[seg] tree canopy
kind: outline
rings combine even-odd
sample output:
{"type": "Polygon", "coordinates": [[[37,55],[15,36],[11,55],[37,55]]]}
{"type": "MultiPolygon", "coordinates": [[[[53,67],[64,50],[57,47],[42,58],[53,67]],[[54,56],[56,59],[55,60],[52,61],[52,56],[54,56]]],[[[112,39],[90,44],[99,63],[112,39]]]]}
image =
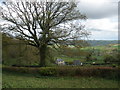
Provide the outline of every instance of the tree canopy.
{"type": "Polygon", "coordinates": [[[10,33],[11,32],[18,37],[28,42],[26,43],[33,46],[34,46],[39,49],[40,55],[40,66],[45,66],[46,50],[48,45],[52,45],[56,44],[57,45],[62,42],[62,43],[67,41],[68,40],[76,40],[79,38],[88,36],[90,34],[85,30],[84,29],[84,25],[78,24],[77,25],[73,23],[74,20],[78,20],[81,19],[85,20],[86,18],[86,16],[80,13],[80,11],[75,8],[77,7],[76,3],[72,2],[48,2],[38,1],[40,2],[34,1],[35,2],[27,1],[11,2],[13,1],[9,2],[4,2],[4,4],[1,8],[0,15],[1,15],[3,20],[7,21],[7,23],[2,26],[3,28],[3,32],[7,31],[8,32],[10,33]]]}

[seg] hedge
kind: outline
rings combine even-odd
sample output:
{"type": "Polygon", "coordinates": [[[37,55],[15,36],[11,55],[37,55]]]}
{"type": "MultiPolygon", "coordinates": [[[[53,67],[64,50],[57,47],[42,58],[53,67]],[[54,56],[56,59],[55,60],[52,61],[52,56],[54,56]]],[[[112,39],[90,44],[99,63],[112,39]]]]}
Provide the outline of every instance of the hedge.
{"type": "Polygon", "coordinates": [[[112,77],[116,77],[120,76],[120,68],[106,67],[79,67],[75,66],[71,67],[72,66],[65,67],[61,66],[63,67],[35,67],[37,68],[33,67],[15,67],[7,66],[6,68],[6,66],[2,68],[3,71],[18,72],[22,73],[37,74],[44,76],[85,76],[89,77],[93,76],[98,77],[107,77],[111,76],[112,77]]]}

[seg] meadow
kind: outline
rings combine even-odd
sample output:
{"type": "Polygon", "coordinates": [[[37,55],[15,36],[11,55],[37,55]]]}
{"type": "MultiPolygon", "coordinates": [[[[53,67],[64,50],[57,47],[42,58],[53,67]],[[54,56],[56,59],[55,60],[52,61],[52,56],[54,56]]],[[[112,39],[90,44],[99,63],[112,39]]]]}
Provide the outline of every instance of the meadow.
{"type": "Polygon", "coordinates": [[[2,80],[3,78],[2,87],[5,88],[119,88],[119,81],[116,79],[99,78],[91,77],[56,77],[40,76],[36,75],[19,73],[13,72],[9,72],[3,71],[3,76],[2,80]]]}
{"type": "MultiPolygon", "coordinates": [[[[107,53],[110,54],[107,52],[112,52],[112,50],[118,50],[119,53],[120,49],[120,45],[118,44],[109,44],[109,45],[95,46],[90,46],[82,48],[78,48],[79,50],[80,55],[78,55],[74,54],[76,55],[72,54],[75,56],[71,57],[66,55],[65,57],[65,55],[63,56],[61,55],[55,58],[60,58],[64,60],[66,62],[71,62],[75,60],[79,60],[84,63],[87,63],[92,64],[90,63],[95,62],[99,64],[104,63],[104,58],[107,53]],[[88,52],[94,52],[91,54],[92,58],[91,60],[86,61],[86,54],[84,55],[81,54],[85,52],[85,53],[88,52]],[[101,55],[96,54],[98,53],[101,55]]],[[[70,46],[71,50],[72,48],[74,52],[74,47],[72,46],[70,46]]],[[[113,55],[114,51],[113,53],[109,53],[112,55],[113,55]]]]}

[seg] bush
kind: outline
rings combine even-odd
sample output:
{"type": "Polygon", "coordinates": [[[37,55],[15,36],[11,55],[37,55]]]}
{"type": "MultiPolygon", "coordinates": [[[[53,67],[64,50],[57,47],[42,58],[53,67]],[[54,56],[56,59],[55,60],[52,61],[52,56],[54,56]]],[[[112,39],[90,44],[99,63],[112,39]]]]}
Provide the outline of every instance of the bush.
{"type": "Polygon", "coordinates": [[[104,61],[105,63],[109,63],[118,64],[119,62],[118,54],[115,54],[111,55],[104,55],[104,61]]]}
{"type": "Polygon", "coordinates": [[[117,65],[116,64],[112,64],[112,67],[117,67],[117,65]]]}
{"type": "Polygon", "coordinates": [[[73,65],[73,62],[68,62],[68,65],[73,65]]]}
{"type": "Polygon", "coordinates": [[[55,68],[47,67],[49,68],[43,67],[45,68],[40,68],[38,71],[40,75],[45,76],[56,76],[57,74],[57,70],[55,68]]]}
{"type": "Polygon", "coordinates": [[[88,67],[90,68],[86,67],[72,66],[65,66],[61,67],[40,67],[42,68],[38,67],[34,68],[36,67],[3,67],[3,71],[17,72],[24,73],[28,73],[37,75],[46,76],[82,76],[86,77],[84,76],[89,77],[93,76],[98,77],[118,77],[119,74],[120,76],[120,68],[106,67],[88,67]]]}
{"type": "Polygon", "coordinates": [[[104,58],[104,62],[106,63],[110,63],[110,61],[114,58],[110,55],[105,55],[104,58]]]}

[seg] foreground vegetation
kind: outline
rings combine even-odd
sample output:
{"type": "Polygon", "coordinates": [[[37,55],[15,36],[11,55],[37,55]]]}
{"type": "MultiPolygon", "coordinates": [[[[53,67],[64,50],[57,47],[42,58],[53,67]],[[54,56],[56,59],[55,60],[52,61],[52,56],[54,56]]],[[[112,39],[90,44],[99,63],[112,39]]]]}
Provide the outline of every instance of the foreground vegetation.
{"type": "Polygon", "coordinates": [[[36,67],[38,65],[39,61],[38,51],[33,47],[20,43],[20,41],[16,39],[14,39],[4,36],[3,39],[3,48],[2,46],[3,52],[3,84],[3,88],[118,88],[118,84],[120,80],[118,77],[120,74],[116,73],[120,71],[117,71],[119,66],[118,63],[119,54],[118,51],[120,51],[118,47],[120,46],[120,45],[116,44],[113,44],[105,46],[85,47],[84,48],[78,47],[77,48],[64,46],[61,48],[61,52],[59,52],[53,48],[49,48],[47,52],[47,57],[46,61],[48,61],[48,66],[42,68],[36,67]],[[62,66],[57,66],[54,61],[58,58],[62,58],[65,62],[69,62],[69,64],[61,67],[62,66]],[[83,64],[83,66],[74,66],[73,63],[74,60],[80,60],[83,64]],[[93,66],[92,62],[96,62],[93,66]],[[34,67],[36,68],[29,67],[32,66],[36,66],[34,67]],[[96,66],[95,64],[100,64],[96,66]]]}
{"type": "Polygon", "coordinates": [[[3,88],[118,88],[118,80],[107,79],[103,78],[87,77],[48,77],[29,74],[25,74],[10,72],[3,71],[3,88]]]}

